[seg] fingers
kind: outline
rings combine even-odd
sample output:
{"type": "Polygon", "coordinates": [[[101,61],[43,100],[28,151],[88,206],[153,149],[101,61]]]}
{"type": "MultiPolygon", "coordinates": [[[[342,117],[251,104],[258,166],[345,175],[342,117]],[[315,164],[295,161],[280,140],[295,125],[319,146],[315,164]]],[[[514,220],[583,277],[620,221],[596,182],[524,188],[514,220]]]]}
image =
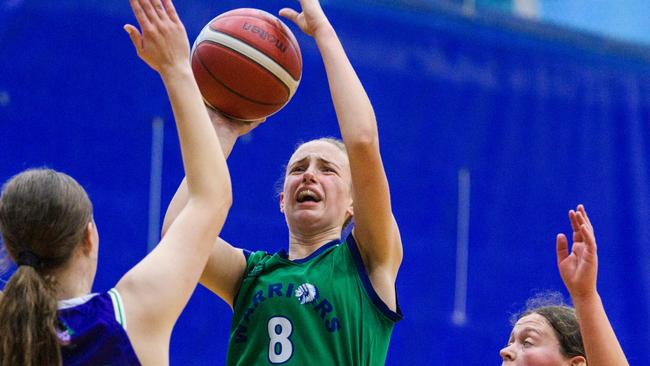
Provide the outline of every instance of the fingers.
{"type": "Polygon", "coordinates": [[[160,0],[130,0],[130,3],[138,21],[142,29],[146,28],[149,24],[156,24],[169,19],[166,8],[165,8],[160,0]]]}
{"type": "Polygon", "coordinates": [[[151,3],[157,15],[157,19],[168,19],[167,11],[160,0],[152,0],[151,3]]]}
{"type": "Polygon", "coordinates": [[[574,211],[575,210],[570,210],[569,213],[569,217],[571,224],[573,233],[572,238],[573,238],[573,242],[582,241],[582,239],[580,231],[580,227],[581,223],[579,218],[579,214],[574,211]]]}
{"type": "Polygon", "coordinates": [[[180,22],[180,18],[179,18],[175,8],[172,1],[170,0],[163,0],[163,4],[167,13],[168,18],[174,22],[180,22]]]}
{"type": "Polygon", "coordinates": [[[576,211],[572,210],[570,210],[568,215],[570,220],[571,226],[574,233],[579,231],[580,224],[578,223],[577,218],[576,211]]]}
{"type": "Polygon", "coordinates": [[[556,250],[558,266],[559,266],[561,262],[565,260],[569,255],[568,245],[568,241],[565,235],[563,234],[558,234],[556,238],[556,250]]]}
{"type": "Polygon", "coordinates": [[[297,23],[297,18],[299,14],[298,12],[293,9],[289,8],[284,8],[279,11],[279,15],[288,19],[295,23],[297,23]]]}
{"type": "Polygon", "coordinates": [[[583,224],[580,229],[583,240],[586,245],[587,248],[594,252],[596,251],[596,243],[594,234],[590,227],[586,224],[583,224]]]}
{"type": "Polygon", "coordinates": [[[575,220],[579,227],[578,228],[578,232],[580,233],[579,237],[580,235],[583,239],[585,237],[582,228],[585,227],[590,236],[593,237],[594,235],[593,226],[592,228],[591,224],[586,216],[586,212],[584,211],[584,207],[581,205],[579,205],[578,208],[579,211],[575,213],[575,220]]]}
{"type": "Polygon", "coordinates": [[[139,53],[142,45],[141,38],[141,36],[137,28],[136,29],[133,25],[127,24],[123,27],[125,31],[126,31],[130,38],[137,52],[139,53]]]}
{"type": "Polygon", "coordinates": [[[580,204],[577,207],[578,212],[580,212],[584,218],[591,231],[593,231],[593,226],[586,212],[584,205],[580,204]]]}
{"type": "MultiPolygon", "coordinates": [[[[134,0],[137,1],[140,5],[140,6],[143,10],[143,12],[146,16],[150,23],[153,23],[160,18],[158,13],[154,8],[152,1],[145,0],[134,0]]],[[[157,1],[153,1],[155,3],[159,3],[160,7],[162,5],[159,0],[157,1]]]]}
{"type": "Polygon", "coordinates": [[[150,23],[150,22],[147,15],[145,11],[141,5],[139,0],[129,0],[132,9],[137,21],[141,28],[147,27],[150,23]]]}

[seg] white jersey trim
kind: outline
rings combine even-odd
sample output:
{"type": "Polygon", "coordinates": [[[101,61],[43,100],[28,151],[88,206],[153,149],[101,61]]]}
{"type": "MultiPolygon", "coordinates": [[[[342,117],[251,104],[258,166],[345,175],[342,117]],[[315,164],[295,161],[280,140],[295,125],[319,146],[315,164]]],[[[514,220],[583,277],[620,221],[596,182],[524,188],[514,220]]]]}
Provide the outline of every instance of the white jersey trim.
{"type": "Polygon", "coordinates": [[[87,302],[95,296],[98,294],[96,293],[90,293],[92,294],[87,294],[82,296],[70,299],[60,300],[57,302],[57,306],[59,310],[61,310],[74,307],[83,304],[87,302]]]}
{"type": "Polygon", "coordinates": [[[108,291],[112,301],[115,314],[116,321],[121,324],[125,331],[127,328],[127,323],[125,314],[124,309],[124,305],[121,297],[117,289],[113,288],[108,291]]]}

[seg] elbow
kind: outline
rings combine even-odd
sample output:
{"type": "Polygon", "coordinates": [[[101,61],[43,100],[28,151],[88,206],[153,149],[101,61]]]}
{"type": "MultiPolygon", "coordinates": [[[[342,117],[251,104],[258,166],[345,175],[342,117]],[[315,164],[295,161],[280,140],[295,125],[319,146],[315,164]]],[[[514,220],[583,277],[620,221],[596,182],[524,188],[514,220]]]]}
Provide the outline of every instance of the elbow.
{"type": "Polygon", "coordinates": [[[364,131],[356,131],[353,137],[345,140],[346,149],[350,151],[357,151],[361,152],[366,151],[373,151],[378,149],[379,141],[378,134],[376,129],[368,129],[364,131]]]}
{"type": "Polygon", "coordinates": [[[168,219],[167,215],[166,215],[163,221],[163,224],[161,229],[160,238],[162,239],[166,234],[169,229],[170,225],[171,227],[172,220],[168,219]]]}
{"type": "Polygon", "coordinates": [[[233,203],[232,187],[230,177],[224,177],[219,181],[202,187],[206,189],[203,194],[196,196],[197,200],[210,204],[217,214],[221,214],[225,211],[226,215],[233,203]]]}
{"type": "Polygon", "coordinates": [[[232,206],[233,203],[232,188],[229,180],[224,188],[219,190],[215,194],[214,204],[215,212],[219,217],[223,216],[227,216],[228,213],[232,206]]]}
{"type": "Polygon", "coordinates": [[[228,192],[228,193],[224,195],[222,202],[222,206],[226,213],[226,215],[231,208],[233,203],[232,191],[229,187],[228,192]]]}
{"type": "Polygon", "coordinates": [[[221,193],[220,201],[222,202],[222,205],[225,209],[227,211],[232,207],[233,201],[232,186],[231,181],[232,180],[228,179],[227,180],[224,184],[224,188],[225,187],[221,193]]]}

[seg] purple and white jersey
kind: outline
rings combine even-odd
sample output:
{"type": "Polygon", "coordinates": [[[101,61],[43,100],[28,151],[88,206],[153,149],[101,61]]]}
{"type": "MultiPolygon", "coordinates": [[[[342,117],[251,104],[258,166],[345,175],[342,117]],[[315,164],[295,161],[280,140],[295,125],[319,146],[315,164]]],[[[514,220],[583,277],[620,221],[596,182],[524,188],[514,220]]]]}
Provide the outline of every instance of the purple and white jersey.
{"type": "Polygon", "coordinates": [[[100,366],[140,365],[126,332],[126,321],[124,314],[122,300],[116,289],[112,289],[106,293],[96,294],[90,294],[77,298],[59,301],[58,308],[59,318],[64,328],[58,335],[63,345],[61,348],[63,361],[63,365],[96,365],[100,366]]]}

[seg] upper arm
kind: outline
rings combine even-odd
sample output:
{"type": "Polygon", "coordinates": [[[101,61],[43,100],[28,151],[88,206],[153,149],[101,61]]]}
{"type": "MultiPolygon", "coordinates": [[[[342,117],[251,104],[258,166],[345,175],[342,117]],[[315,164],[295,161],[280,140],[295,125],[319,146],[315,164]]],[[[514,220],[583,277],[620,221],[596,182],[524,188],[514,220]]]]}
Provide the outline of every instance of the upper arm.
{"type": "Polygon", "coordinates": [[[222,214],[219,221],[210,217],[214,207],[207,207],[205,203],[190,200],[169,228],[157,247],[120,279],[116,287],[125,302],[125,312],[129,323],[128,334],[135,347],[143,338],[161,336],[170,333],[173,326],[194,290],[210,253],[215,238],[225,219],[226,207],[221,210],[222,214]],[[216,223],[216,227],[211,227],[210,222],[216,223]]]}
{"type": "MultiPolygon", "coordinates": [[[[234,247],[224,240],[217,237],[200,279],[200,283],[217,295],[232,307],[237,292],[245,269],[246,263],[242,250],[234,247]]],[[[167,230],[187,203],[188,195],[186,179],[184,178],[176,192],[165,214],[161,236],[166,236],[167,230]]]]}
{"type": "Polygon", "coordinates": [[[201,284],[217,295],[233,308],[235,297],[239,289],[246,267],[246,259],[242,249],[236,248],[221,238],[217,238],[200,280],[201,284]]]}
{"type": "Polygon", "coordinates": [[[161,238],[165,236],[167,231],[176,218],[180,213],[187,203],[189,198],[189,194],[187,184],[187,178],[184,176],[166,211],[164,216],[162,228],[161,233],[161,238]]]}
{"type": "Polygon", "coordinates": [[[387,272],[394,282],[402,259],[402,246],[398,226],[393,216],[392,211],[389,187],[379,150],[377,139],[371,142],[348,147],[348,151],[353,183],[353,204],[355,220],[355,237],[365,264],[370,274],[375,270],[387,272]]]}
{"type": "Polygon", "coordinates": [[[354,234],[361,257],[373,287],[383,302],[393,311],[397,311],[397,297],[395,286],[397,275],[402,259],[402,247],[400,234],[395,220],[392,213],[388,183],[381,160],[378,147],[366,146],[356,149],[348,147],[353,183],[353,204],[355,221],[354,234]]]}

